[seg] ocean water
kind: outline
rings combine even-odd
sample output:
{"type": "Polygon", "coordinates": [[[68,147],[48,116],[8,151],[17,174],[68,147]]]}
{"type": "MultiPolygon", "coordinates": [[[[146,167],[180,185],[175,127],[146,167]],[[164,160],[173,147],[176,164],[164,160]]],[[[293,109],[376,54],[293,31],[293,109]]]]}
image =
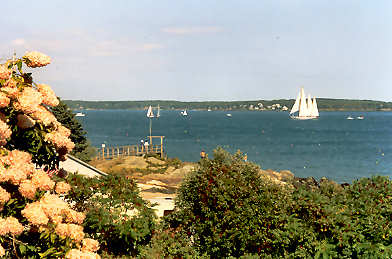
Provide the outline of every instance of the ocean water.
{"type": "MultiPolygon", "coordinates": [[[[392,175],[392,112],[321,112],[318,120],[299,121],[290,119],[287,113],[273,112],[231,111],[232,117],[226,116],[227,112],[221,111],[188,111],[189,117],[182,117],[178,111],[161,111],[161,117],[152,119],[152,135],[164,135],[165,150],[169,157],[177,157],[184,161],[198,161],[200,152],[203,148],[211,157],[213,149],[220,146],[231,152],[235,152],[239,149],[248,156],[248,160],[259,164],[263,169],[290,170],[297,176],[302,177],[312,176],[318,179],[324,176],[339,182],[350,182],[361,177],[369,177],[373,175],[392,175]],[[355,117],[362,115],[366,116],[364,120],[346,120],[347,115],[355,117]]],[[[115,110],[88,110],[85,117],[77,117],[87,132],[87,137],[95,147],[100,147],[103,142],[108,146],[137,144],[149,134],[149,121],[145,111],[115,110]]]]}

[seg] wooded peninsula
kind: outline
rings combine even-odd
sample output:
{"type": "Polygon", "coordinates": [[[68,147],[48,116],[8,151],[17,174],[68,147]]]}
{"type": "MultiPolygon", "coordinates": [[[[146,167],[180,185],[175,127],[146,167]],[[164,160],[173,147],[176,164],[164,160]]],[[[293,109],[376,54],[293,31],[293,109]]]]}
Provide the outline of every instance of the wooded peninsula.
{"type": "MultiPolygon", "coordinates": [[[[141,110],[145,109],[150,105],[155,106],[159,105],[162,110],[179,110],[183,109],[194,110],[248,110],[263,111],[267,110],[284,111],[290,110],[294,103],[295,99],[277,99],[275,100],[264,100],[242,101],[212,101],[190,102],[186,102],[166,100],[136,101],[92,101],[70,100],[63,100],[72,110],[93,110],[114,109],[137,110],[141,110]]],[[[392,111],[392,102],[388,102],[367,100],[335,99],[321,98],[317,100],[319,110],[324,111],[392,111]]]]}

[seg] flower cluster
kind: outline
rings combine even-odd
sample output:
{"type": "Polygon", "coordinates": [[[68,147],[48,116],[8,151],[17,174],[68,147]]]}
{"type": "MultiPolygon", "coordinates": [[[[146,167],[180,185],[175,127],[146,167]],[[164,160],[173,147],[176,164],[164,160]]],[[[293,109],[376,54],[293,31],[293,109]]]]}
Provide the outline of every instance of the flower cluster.
{"type": "Polygon", "coordinates": [[[46,55],[36,51],[33,51],[28,53],[23,56],[24,61],[27,66],[32,68],[45,66],[51,63],[51,59],[50,57],[46,55]]]}
{"type": "Polygon", "coordinates": [[[7,67],[5,64],[0,64],[0,80],[3,79],[9,79],[12,73],[13,72],[9,69],[7,67]]]}
{"type": "Polygon", "coordinates": [[[68,153],[73,149],[75,145],[74,144],[67,136],[63,135],[63,133],[58,131],[52,131],[54,132],[47,133],[45,136],[45,141],[51,142],[55,147],[58,152],[59,152],[60,156],[64,155],[64,154],[68,153]]]}
{"type": "Polygon", "coordinates": [[[35,89],[30,87],[27,87],[23,89],[23,91],[18,93],[17,98],[17,102],[14,103],[14,107],[18,110],[27,114],[29,114],[33,113],[38,110],[38,108],[42,102],[43,98],[41,94],[36,90],[35,89]]]}
{"type": "Polygon", "coordinates": [[[57,225],[56,230],[55,230],[58,235],[62,237],[68,237],[75,241],[80,242],[84,237],[83,227],[79,225],[73,224],[72,224],[61,223],[57,225]]]}
{"type": "Polygon", "coordinates": [[[12,133],[12,132],[8,126],[4,121],[0,120],[0,146],[4,146],[7,142],[7,139],[9,139],[12,133]]]}
{"type": "Polygon", "coordinates": [[[57,106],[59,103],[59,101],[54,92],[49,85],[43,84],[38,84],[37,87],[38,90],[41,94],[43,98],[43,103],[50,106],[57,106]]]}
{"type": "MultiPolygon", "coordinates": [[[[59,100],[50,86],[46,84],[35,84],[30,80],[17,73],[16,67],[17,61],[7,61],[7,64],[0,65],[0,79],[6,80],[0,87],[0,108],[11,107],[16,111],[16,119],[18,128],[24,130],[32,128],[37,123],[43,124],[46,128],[45,132],[48,133],[45,140],[51,143],[59,155],[61,160],[65,159],[65,154],[70,152],[75,146],[69,138],[71,132],[60,124],[52,113],[48,110],[47,106],[58,106],[59,100]]],[[[50,63],[50,57],[35,51],[26,54],[22,59],[28,67],[38,67],[46,65],[50,63]]],[[[0,146],[5,146],[12,133],[9,126],[5,120],[0,121],[0,146]]]]}
{"type": "Polygon", "coordinates": [[[66,255],[66,259],[100,259],[100,256],[92,252],[85,252],[75,249],[71,249],[66,255]]]}
{"type": "Polygon", "coordinates": [[[68,183],[62,182],[57,182],[56,186],[55,191],[57,194],[65,194],[69,192],[71,188],[71,187],[68,183]]]}
{"type": "Polygon", "coordinates": [[[23,232],[24,228],[23,226],[16,218],[12,217],[11,217],[4,218],[0,218],[0,236],[4,236],[8,234],[10,234],[14,236],[18,236],[19,235],[23,232]]]}

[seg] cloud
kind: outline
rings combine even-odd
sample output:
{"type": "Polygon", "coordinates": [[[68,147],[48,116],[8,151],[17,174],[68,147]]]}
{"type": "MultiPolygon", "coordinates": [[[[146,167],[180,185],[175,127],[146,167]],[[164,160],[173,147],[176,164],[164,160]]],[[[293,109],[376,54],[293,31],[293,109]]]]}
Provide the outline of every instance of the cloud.
{"type": "Polygon", "coordinates": [[[146,43],[141,46],[140,50],[146,51],[150,51],[164,48],[164,46],[160,44],[154,43],[146,43]]]}
{"type": "Polygon", "coordinates": [[[18,45],[16,46],[25,45],[26,42],[25,39],[21,38],[17,38],[19,39],[16,39],[11,42],[13,46],[14,45],[18,45]]]}
{"type": "Polygon", "coordinates": [[[167,27],[162,29],[162,32],[169,33],[169,34],[182,35],[200,34],[211,33],[217,33],[223,31],[223,30],[221,27],[217,26],[204,26],[200,27],[167,27]]]}

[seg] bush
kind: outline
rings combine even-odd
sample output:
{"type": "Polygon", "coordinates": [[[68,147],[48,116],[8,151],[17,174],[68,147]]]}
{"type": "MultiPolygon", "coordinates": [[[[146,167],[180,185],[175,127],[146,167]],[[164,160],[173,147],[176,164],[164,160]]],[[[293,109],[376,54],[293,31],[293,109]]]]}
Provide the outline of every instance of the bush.
{"type": "Polygon", "coordinates": [[[139,195],[139,191],[135,182],[122,176],[110,175],[99,178],[89,178],[78,175],[71,175],[67,178],[67,182],[73,187],[69,195],[69,199],[77,209],[86,212],[86,218],[84,222],[84,231],[101,243],[101,250],[113,255],[130,255],[134,256],[139,254],[141,248],[149,243],[155,226],[155,215],[153,211],[139,195]]]}
{"type": "MultiPolygon", "coordinates": [[[[236,257],[253,258],[257,255],[268,258],[370,258],[390,258],[392,253],[392,183],[387,177],[373,177],[369,179],[362,179],[345,188],[328,181],[323,181],[318,188],[295,184],[276,184],[258,174],[259,168],[251,163],[244,162],[242,154],[231,155],[222,149],[216,149],[213,160],[201,159],[199,168],[185,179],[179,190],[174,212],[165,218],[166,230],[183,233],[194,242],[189,245],[199,253],[212,258],[236,257]]],[[[163,244],[162,250],[168,245],[163,244]]]]}
{"type": "Polygon", "coordinates": [[[201,160],[200,167],[186,178],[179,189],[175,212],[170,215],[166,220],[172,228],[182,228],[188,236],[192,236],[195,246],[201,254],[205,253],[214,258],[221,258],[229,256],[239,257],[247,253],[260,253],[269,250],[274,238],[271,229],[282,223],[279,217],[283,209],[276,206],[276,201],[286,199],[285,192],[279,192],[277,187],[262,180],[258,173],[259,168],[255,164],[243,162],[243,155],[239,153],[232,156],[222,149],[216,149],[214,153],[214,160],[205,159],[201,160]]]}
{"type": "Polygon", "coordinates": [[[170,259],[178,258],[195,259],[200,259],[208,257],[200,255],[197,251],[192,245],[191,238],[185,233],[179,229],[162,228],[162,227],[155,232],[150,244],[144,248],[141,252],[140,258],[153,259],[159,259],[163,258],[170,259]]]}

